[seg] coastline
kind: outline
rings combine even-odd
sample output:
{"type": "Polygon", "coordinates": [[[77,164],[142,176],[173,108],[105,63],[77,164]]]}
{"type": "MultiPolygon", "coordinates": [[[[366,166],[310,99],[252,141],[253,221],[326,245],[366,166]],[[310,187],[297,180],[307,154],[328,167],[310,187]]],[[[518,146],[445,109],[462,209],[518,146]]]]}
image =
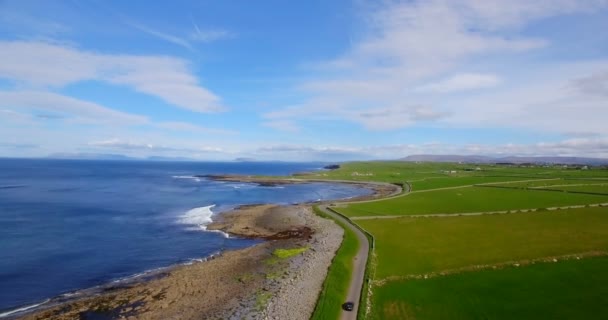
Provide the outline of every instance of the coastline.
{"type": "MultiPolygon", "coordinates": [[[[307,319],[313,311],[328,268],[342,240],[343,230],[332,222],[314,215],[309,204],[292,206],[262,205],[243,206],[218,216],[218,220],[207,226],[209,231],[220,230],[234,236],[267,240],[266,242],[243,249],[227,251],[206,261],[167,267],[154,276],[117,286],[104,286],[102,292],[95,292],[69,301],[52,301],[30,310],[6,317],[4,319],[72,319],[76,318],[113,319],[117,318],[134,319],[194,319],[202,317],[232,319],[268,317],[280,319],[286,316],[295,319],[293,314],[300,314],[300,319],[307,319]],[[294,248],[308,248],[303,253],[285,260],[276,261],[274,253],[278,250],[289,250],[294,248]],[[301,299],[303,289],[309,297],[309,304],[300,302],[294,306],[293,301],[285,298],[296,293],[293,299],[301,299]],[[318,279],[316,287],[310,283],[302,285],[303,273],[308,273],[306,279],[314,278],[318,279]],[[299,313],[294,313],[294,308],[300,308],[299,313]]],[[[344,183],[340,181],[294,179],[271,179],[237,176],[214,176],[215,180],[247,182],[269,185],[313,182],[344,183]]],[[[398,186],[388,186],[365,183],[357,184],[373,190],[373,194],[342,200],[349,201],[379,198],[397,192],[398,186]]]]}
{"type": "Polygon", "coordinates": [[[310,179],[306,178],[306,173],[300,174],[296,174],[291,177],[263,177],[251,175],[234,175],[230,174],[218,175],[196,175],[195,177],[207,179],[215,181],[253,183],[262,186],[278,186],[292,184],[323,183],[330,183],[354,185],[363,188],[372,190],[372,194],[353,197],[345,199],[334,199],[322,201],[313,201],[306,204],[334,203],[360,201],[364,201],[388,198],[400,194],[403,190],[402,186],[394,184],[382,182],[364,181],[342,180],[321,179],[315,178],[310,179]]]}
{"type": "Polygon", "coordinates": [[[154,277],[145,281],[112,287],[86,297],[49,306],[41,310],[28,313],[17,318],[24,319],[198,319],[202,316],[213,319],[254,319],[262,317],[276,318],[307,319],[314,309],[318,292],[321,288],[328,267],[342,240],[342,229],[331,221],[315,216],[308,206],[289,206],[261,205],[231,211],[231,222],[223,222],[214,227],[222,226],[237,236],[247,234],[252,217],[257,221],[255,229],[264,235],[255,238],[274,239],[243,249],[227,251],[207,261],[171,267],[154,277]],[[288,258],[278,257],[276,251],[300,249],[305,251],[288,258]],[[302,290],[293,289],[304,284],[309,294],[308,303],[304,302],[302,290]],[[317,288],[310,290],[311,279],[317,279],[317,288]],[[312,232],[297,233],[292,230],[306,230],[308,227],[312,232]],[[296,298],[300,301],[296,306],[290,302],[296,298]],[[281,301],[291,294],[297,297],[281,301]]]}

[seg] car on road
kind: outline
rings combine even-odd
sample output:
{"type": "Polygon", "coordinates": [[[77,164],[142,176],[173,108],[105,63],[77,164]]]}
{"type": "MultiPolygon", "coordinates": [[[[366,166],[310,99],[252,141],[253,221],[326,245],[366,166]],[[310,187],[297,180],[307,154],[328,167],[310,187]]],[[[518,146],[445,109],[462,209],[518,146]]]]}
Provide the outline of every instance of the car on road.
{"type": "Polygon", "coordinates": [[[354,303],[352,302],[347,302],[342,305],[342,308],[347,311],[352,311],[354,308],[354,303]]]}

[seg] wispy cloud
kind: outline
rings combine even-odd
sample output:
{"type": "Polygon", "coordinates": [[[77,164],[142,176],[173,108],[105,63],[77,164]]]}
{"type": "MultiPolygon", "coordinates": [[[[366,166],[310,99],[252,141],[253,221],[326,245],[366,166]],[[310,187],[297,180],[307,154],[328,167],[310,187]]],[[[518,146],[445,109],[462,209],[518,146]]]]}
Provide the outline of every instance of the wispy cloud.
{"type": "Polygon", "coordinates": [[[450,144],[438,142],[411,144],[382,145],[366,147],[342,147],[338,146],[316,147],[297,145],[273,145],[259,148],[252,153],[262,157],[270,159],[279,155],[284,158],[291,159],[339,160],[366,159],[395,159],[418,154],[448,154],[471,155],[500,156],[584,156],[602,158],[608,158],[608,139],[596,138],[577,138],[553,142],[542,142],[526,144],[516,144],[512,143],[500,144],[450,144]]]}
{"type": "Polygon", "coordinates": [[[472,90],[477,89],[494,87],[500,84],[501,80],[497,75],[484,74],[466,73],[464,74],[457,74],[437,82],[423,85],[415,89],[416,91],[423,92],[446,93],[472,90]]]}
{"type": "Polygon", "coordinates": [[[160,128],[178,131],[183,131],[187,132],[208,134],[219,135],[236,135],[240,133],[238,131],[228,130],[224,129],[210,128],[203,127],[184,122],[171,121],[169,122],[161,122],[154,125],[160,128]]]}
{"type": "Polygon", "coordinates": [[[72,47],[43,42],[11,41],[0,41],[0,77],[19,84],[38,88],[43,87],[63,87],[70,84],[90,80],[95,80],[113,84],[124,85],[132,88],[139,92],[157,97],[174,106],[197,112],[218,112],[225,109],[220,102],[220,98],[199,84],[187,61],[173,57],[163,56],[115,55],[104,54],[76,49],[72,47]]]}
{"type": "Polygon", "coordinates": [[[98,125],[116,127],[140,127],[145,126],[166,131],[181,132],[214,136],[220,135],[224,136],[237,135],[237,131],[215,128],[209,128],[185,122],[169,121],[156,122],[145,116],[118,111],[111,108],[94,103],[50,92],[38,91],[0,91],[0,114],[5,118],[9,118],[13,122],[17,121],[24,122],[34,125],[37,120],[48,120],[63,121],[61,123],[98,125]]]}
{"type": "Polygon", "coordinates": [[[201,29],[192,19],[192,30],[184,36],[177,35],[158,30],[142,24],[129,20],[124,20],[127,25],[148,35],[174,44],[190,50],[195,50],[193,43],[197,42],[204,43],[212,42],[223,39],[233,38],[235,34],[227,30],[215,28],[207,29],[201,29]]]}
{"type": "MultiPolygon", "coordinates": [[[[479,59],[495,61],[534,50],[547,49],[549,41],[520,32],[521,28],[536,20],[563,14],[585,13],[608,5],[604,0],[575,1],[569,0],[542,1],[461,0],[451,1],[437,0],[421,1],[389,1],[375,7],[364,14],[366,26],[365,34],[350,49],[334,59],[318,63],[313,78],[298,86],[305,98],[299,103],[266,113],[264,117],[273,121],[296,121],[300,119],[326,119],[355,122],[370,130],[394,130],[414,125],[422,121],[450,121],[457,114],[464,114],[460,119],[475,113],[486,115],[498,104],[502,104],[509,100],[486,101],[483,107],[476,101],[474,109],[462,101],[455,101],[452,95],[463,93],[473,96],[483,93],[484,89],[512,85],[507,78],[492,68],[504,70],[504,66],[485,64],[483,72],[471,67],[479,59]],[[476,108],[486,108],[480,112],[476,108]]],[[[476,126],[488,125],[481,116],[474,115],[476,126]]],[[[545,119],[557,119],[545,110],[545,119]]],[[[514,115],[514,111],[500,108],[499,112],[506,111],[514,115]]],[[[563,74],[561,80],[568,82],[564,78],[574,74],[563,74]]],[[[510,99],[526,102],[515,96],[510,99]]]]}
{"type": "Polygon", "coordinates": [[[174,35],[159,31],[135,22],[130,21],[126,23],[132,27],[149,35],[160,39],[183,47],[188,49],[193,50],[192,44],[185,39],[174,35]]]}
{"type": "Polygon", "coordinates": [[[94,141],[89,143],[90,146],[106,148],[116,150],[140,151],[165,152],[175,152],[198,153],[219,153],[224,152],[222,148],[203,146],[195,148],[190,148],[169,146],[150,143],[137,142],[113,138],[108,140],[94,141]]]}
{"type": "Polygon", "coordinates": [[[232,32],[226,30],[220,29],[202,29],[193,21],[192,23],[194,30],[190,35],[190,39],[194,41],[207,43],[208,42],[216,41],[217,40],[231,38],[235,36],[232,32]]]}
{"type": "Polygon", "coordinates": [[[571,83],[573,87],[577,90],[582,93],[591,95],[608,97],[608,70],[602,70],[604,71],[599,71],[587,76],[575,79],[571,83]]]}
{"type": "MultiPolygon", "coordinates": [[[[72,120],[84,120],[88,122],[93,121],[98,123],[115,124],[123,124],[134,125],[146,123],[149,120],[145,117],[117,111],[97,104],[49,92],[33,91],[0,91],[0,108],[17,108],[21,110],[28,111],[34,114],[41,111],[49,111],[64,117],[71,117],[72,120]]],[[[4,110],[11,113],[17,114],[17,111],[8,110],[4,110]]]]}
{"type": "Polygon", "coordinates": [[[33,33],[37,36],[55,36],[67,33],[71,31],[71,28],[66,25],[56,21],[51,20],[45,17],[42,17],[38,14],[34,16],[28,13],[17,11],[9,5],[3,6],[0,2],[0,24],[2,24],[4,28],[9,28],[13,30],[16,35],[23,36],[27,34],[33,33]]]}
{"type": "Polygon", "coordinates": [[[272,121],[266,121],[262,123],[263,126],[275,129],[280,131],[289,132],[295,133],[300,131],[300,127],[297,126],[294,122],[287,120],[280,120],[274,121],[270,120],[272,121]]]}

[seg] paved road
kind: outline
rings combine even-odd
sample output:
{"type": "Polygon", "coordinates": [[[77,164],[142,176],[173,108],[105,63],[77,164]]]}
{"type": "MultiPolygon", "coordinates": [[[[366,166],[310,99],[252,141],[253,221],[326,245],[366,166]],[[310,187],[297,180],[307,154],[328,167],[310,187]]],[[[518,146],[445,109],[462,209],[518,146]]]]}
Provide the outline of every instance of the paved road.
{"type": "MultiPolygon", "coordinates": [[[[354,308],[351,312],[342,310],[340,317],[341,320],[356,320],[358,311],[360,299],[365,279],[365,273],[369,252],[369,242],[367,236],[349,220],[329,209],[327,204],[320,204],[318,208],[335,219],[344,222],[345,225],[356,234],[360,245],[358,251],[353,260],[353,271],[346,301],[354,302],[354,308]]],[[[380,199],[365,200],[361,201],[340,202],[340,205],[346,205],[352,203],[370,202],[382,200],[400,195],[404,190],[400,187],[392,184],[379,182],[335,180],[329,182],[351,183],[360,184],[372,184],[390,186],[395,190],[389,195],[380,199]]],[[[407,183],[405,192],[409,192],[409,186],[407,183]]]]}
{"type": "Polygon", "coordinates": [[[356,234],[360,244],[359,249],[353,261],[354,266],[347,297],[347,301],[350,301],[354,303],[354,307],[353,311],[342,311],[340,319],[344,320],[357,319],[357,315],[358,311],[360,298],[364,282],[365,272],[369,252],[369,243],[365,234],[359,229],[352,224],[352,222],[345,218],[328,209],[327,205],[322,205],[318,207],[325,213],[331,216],[335,219],[344,222],[346,226],[356,234]]]}

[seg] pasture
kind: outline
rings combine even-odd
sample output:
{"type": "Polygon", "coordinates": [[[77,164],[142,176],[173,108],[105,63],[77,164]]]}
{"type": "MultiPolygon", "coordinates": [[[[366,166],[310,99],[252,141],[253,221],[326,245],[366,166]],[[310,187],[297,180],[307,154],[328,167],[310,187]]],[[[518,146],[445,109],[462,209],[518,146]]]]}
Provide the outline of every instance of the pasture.
{"type": "MultiPolygon", "coordinates": [[[[372,254],[370,310],[362,319],[480,319],[595,318],[608,312],[608,205],[597,206],[608,203],[608,170],[596,168],[583,169],[559,166],[472,165],[451,163],[411,163],[394,161],[346,163],[337,170],[319,172],[306,177],[326,179],[391,182],[411,186],[411,192],[394,198],[335,206],[334,209],[347,216],[375,237],[375,245],[372,254]]],[[[326,289],[331,291],[329,283],[341,277],[334,274],[326,283],[326,289]]],[[[343,278],[334,283],[345,283],[343,278]]]]}
{"type": "Polygon", "coordinates": [[[605,317],[608,313],[608,256],[574,260],[538,263],[519,267],[511,266],[496,270],[491,269],[473,272],[467,272],[434,278],[402,281],[393,281],[375,288],[371,319],[597,319],[605,317]]]}
{"type": "Polygon", "coordinates": [[[375,236],[377,242],[375,251],[377,262],[375,280],[381,280],[386,278],[422,274],[468,267],[474,265],[492,264],[551,256],[556,256],[595,251],[608,251],[608,208],[601,207],[540,212],[451,217],[427,218],[395,218],[389,219],[355,220],[359,225],[375,236]]]}
{"type": "Polygon", "coordinates": [[[381,201],[351,204],[336,209],[349,217],[370,216],[410,215],[433,214],[446,214],[529,209],[604,203],[608,203],[608,195],[569,193],[555,192],[543,190],[528,190],[509,188],[481,187],[461,187],[463,188],[448,189],[420,192],[415,191],[407,195],[381,201]]]}

